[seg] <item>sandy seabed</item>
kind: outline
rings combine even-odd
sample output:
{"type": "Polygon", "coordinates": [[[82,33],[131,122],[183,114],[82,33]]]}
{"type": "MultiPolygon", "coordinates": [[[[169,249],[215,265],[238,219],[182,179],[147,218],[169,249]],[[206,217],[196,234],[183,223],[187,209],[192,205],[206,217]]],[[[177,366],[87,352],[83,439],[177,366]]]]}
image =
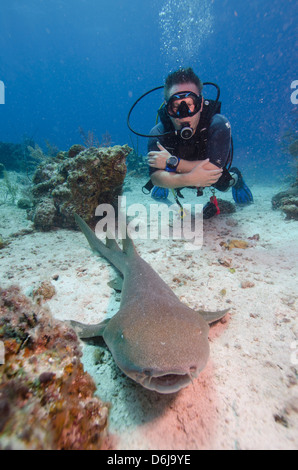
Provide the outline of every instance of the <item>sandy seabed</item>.
{"type": "MultiPolygon", "coordinates": [[[[136,240],[137,251],[155,269],[181,300],[194,309],[219,310],[229,307],[230,311],[224,320],[210,328],[211,355],[207,366],[196,380],[186,388],[172,395],[162,395],[146,390],[126,377],[118,368],[103,342],[83,343],[83,361],[85,368],[93,377],[98,387],[96,392],[101,399],[111,403],[109,433],[105,448],[130,450],[143,449],[167,450],[220,449],[298,449],[298,398],[297,375],[298,353],[297,292],[298,222],[284,219],[282,212],[271,210],[271,197],[282,188],[253,185],[254,204],[237,210],[235,214],[218,216],[204,222],[203,245],[199,250],[187,250],[184,240],[136,240]],[[232,239],[238,239],[249,242],[249,248],[227,250],[220,244],[232,239]]],[[[54,297],[46,302],[55,317],[64,320],[72,319],[87,323],[96,323],[118,311],[120,296],[107,283],[114,277],[114,272],[107,262],[92,254],[83,233],[64,230],[20,234],[22,230],[31,227],[25,211],[4,203],[0,208],[0,234],[11,243],[0,251],[1,287],[18,284],[29,297],[42,281],[51,281],[57,291],[54,297]]],[[[137,202],[147,206],[154,201],[140,192],[144,180],[129,178],[125,186],[127,205],[137,202]]],[[[192,191],[186,189],[184,202],[205,203],[210,193],[196,200],[192,191]]],[[[230,192],[216,195],[232,202],[230,192]]]]}

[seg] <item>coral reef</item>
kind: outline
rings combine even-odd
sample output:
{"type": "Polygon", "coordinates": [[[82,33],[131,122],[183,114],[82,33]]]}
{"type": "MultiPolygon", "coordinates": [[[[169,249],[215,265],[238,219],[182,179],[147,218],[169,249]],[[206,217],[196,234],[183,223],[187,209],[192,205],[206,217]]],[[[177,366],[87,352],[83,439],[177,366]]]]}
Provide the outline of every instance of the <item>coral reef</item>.
{"type": "Polygon", "coordinates": [[[9,175],[4,166],[2,170],[3,174],[3,181],[0,187],[0,204],[9,203],[15,204],[18,192],[18,184],[11,179],[9,175]]]}
{"type": "Polygon", "coordinates": [[[288,149],[289,153],[294,157],[298,157],[298,139],[297,139],[293,141],[292,141],[289,146],[288,149]]]}
{"type": "Polygon", "coordinates": [[[39,164],[47,158],[49,158],[43,152],[43,151],[39,145],[35,143],[33,148],[31,145],[27,146],[27,149],[31,158],[31,160],[37,164],[39,164]]]}
{"type": "Polygon", "coordinates": [[[32,205],[31,196],[31,183],[30,179],[27,173],[26,177],[23,173],[19,173],[15,171],[10,171],[8,172],[3,164],[0,164],[0,205],[8,204],[12,205],[16,205],[20,208],[28,208],[32,205]]]}
{"type": "Polygon", "coordinates": [[[33,197],[33,207],[28,211],[28,215],[37,229],[47,231],[57,227],[75,229],[77,228],[74,219],[74,212],[78,213],[89,224],[94,224],[95,218],[95,210],[98,205],[104,203],[115,204],[117,196],[121,195],[123,182],[126,174],[126,166],[125,159],[131,150],[127,145],[104,148],[97,148],[93,147],[86,149],[79,145],[73,145],[68,152],[59,152],[56,157],[41,163],[34,174],[32,191],[33,197]]]}
{"type": "Polygon", "coordinates": [[[88,130],[87,132],[81,127],[79,127],[79,133],[84,144],[84,148],[97,147],[95,148],[104,147],[110,147],[115,142],[112,142],[112,138],[111,134],[107,131],[101,136],[101,142],[99,139],[95,134],[93,130],[88,130]]]}
{"type": "Polygon", "coordinates": [[[36,168],[36,162],[32,161],[28,146],[33,146],[35,145],[32,139],[24,139],[24,142],[20,144],[11,143],[7,142],[0,142],[0,162],[4,165],[7,170],[11,171],[11,170],[19,172],[22,171],[31,170],[35,166],[36,168]]]}
{"type": "Polygon", "coordinates": [[[287,190],[280,192],[273,196],[272,201],[272,208],[282,210],[286,215],[286,219],[291,219],[298,220],[298,140],[296,137],[296,133],[291,129],[284,137],[284,148],[294,159],[294,164],[296,168],[296,179],[294,182],[287,190]]]}
{"type": "Polygon", "coordinates": [[[291,219],[298,220],[298,141],[295,137],[294,131],[292,131],[287,134],[288,147],[287,148],[289,154],[294,158],[294,164],[296,167],[296,179],[292,185],[288,189],[277,194],[273,196],[272,201],[272,205],[273,209],[279,209],[283,211],[286,215],[286,219],[291,219]]]}
{"type": "Polygon", "coordinates": [[[47,310],[33,303],[21,293],[18,287],[11,287],[7,289],[0,289],[0,342],[5,352],[5,361],[0,362],[0,449],[65,450],[100,449],[106,434],[108,411],[108,405],[101,402],[99,398],[94,397],[95,385],[91,377],[84,370],[80,360],[81,352],[76,334],[69,326],[53,318],[47,310]]]}
{"type": "Polygon", "coordinates": [[[139,151],[138,140],[137,138],[136,146],[131,138],[132,148],[132,149],[127,158],[127,164],[128,174],[132,176],[148,176],[149,179],[148,167],[149,169],[148,164],[143,156],[142,156],[139,151]]]}
{"type": "Polygon", "coordinates": [[[276,194],[272,199],[272,205],[273,209],[279,209],[283,211],[286,215],[286,219],[291,219],[298,220],[298,181],[297,185],[293,185],[287,190],[276,194]]]}
{"type": "Polygon", "coordinates": [[[25,137],[22,143],[14,144],[16,143],[0,142],[0,179],[1,177],[1,165],[4,165],[7,171],[23,172],[28,174],[33,172],[41,161],[55,156],[59,151],[57,147],[46,140],[45,142],[46,148],[46,153],[44,153],[40,146],[34,142],[32,138],[27,138],[25,137]]]}

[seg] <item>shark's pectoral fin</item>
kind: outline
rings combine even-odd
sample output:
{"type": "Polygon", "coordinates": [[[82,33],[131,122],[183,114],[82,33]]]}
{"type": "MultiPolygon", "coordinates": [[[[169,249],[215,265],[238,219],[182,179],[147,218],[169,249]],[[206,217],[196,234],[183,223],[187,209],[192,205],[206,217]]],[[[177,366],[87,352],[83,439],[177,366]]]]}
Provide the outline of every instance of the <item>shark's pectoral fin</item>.
{"type": "Polygon", "coordinates": [[[108,285],[117,292],[121,292],[122,290],[123,282],[123,278],[119,276],[118,276],[112,280],[108,282],[108,285]]]}
{"type": "Polygon", "coordinates": [[[201,310],[197,311],[204,319],[208,324],[214,323],[222,318],[223,318],[230,309],[229,308],[221,311],[210,312],[201,310]]]}
{"type": "Polygon", "coordinates": [[[71,326],[75,331],[80,338],[90,338],[99,336],[103,336],[102,335],[110,319],[107,319],[97,324],[93,324],[89,325],[78,322],[72,320],[69,322],[71,326]]]}

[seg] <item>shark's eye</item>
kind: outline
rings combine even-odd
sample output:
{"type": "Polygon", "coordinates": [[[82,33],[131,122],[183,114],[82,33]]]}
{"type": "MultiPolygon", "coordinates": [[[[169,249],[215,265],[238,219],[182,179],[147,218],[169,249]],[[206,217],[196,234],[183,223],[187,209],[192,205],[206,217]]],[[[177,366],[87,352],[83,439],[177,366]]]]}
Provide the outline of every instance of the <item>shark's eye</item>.
{"type": "Polygon", "coordinates": [[[123,340],[127,339],[127,335],[125,329],[121,330],[120,330],[118,334],[119,334],[121,339],[123,340]]]}
{"type": "Polygon", "coordinates": [[[143,372],[145,375],[150,377],[151,375],[151,371],[150,370],[146,370],[146,368],[143,372]]]}

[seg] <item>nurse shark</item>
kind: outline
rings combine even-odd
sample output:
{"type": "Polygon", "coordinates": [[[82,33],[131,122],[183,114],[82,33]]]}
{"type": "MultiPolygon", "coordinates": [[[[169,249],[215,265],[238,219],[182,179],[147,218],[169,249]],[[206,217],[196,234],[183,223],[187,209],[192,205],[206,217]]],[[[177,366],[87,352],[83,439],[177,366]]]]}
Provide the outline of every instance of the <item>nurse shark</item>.
{"type": "Polygon", "coordinates": [[[105,245],[95,234],[83,220],[76,214],[75,218],[80,228],[85,235],[93,251],[107,259],[111,264],[119,270],[123,277],[123,282],[120,307],[119,311],[111,318],[97,324],[87,325],[74,321],[70,321],[80,338],[86,338],[102,336],[111,352],[116,363],[126,375],[147,389],[166,394],[174,393],[185,387],[195,379],[206,365],[209,355],[209,343],[208,338],[209,324],[222,318],[229,309],[213,312],[195,311],[182,303],[168,286],[146,261],[139,256],[132,240],[126,231],[122,250],[114,239],[108,239],[105,245]]]}

